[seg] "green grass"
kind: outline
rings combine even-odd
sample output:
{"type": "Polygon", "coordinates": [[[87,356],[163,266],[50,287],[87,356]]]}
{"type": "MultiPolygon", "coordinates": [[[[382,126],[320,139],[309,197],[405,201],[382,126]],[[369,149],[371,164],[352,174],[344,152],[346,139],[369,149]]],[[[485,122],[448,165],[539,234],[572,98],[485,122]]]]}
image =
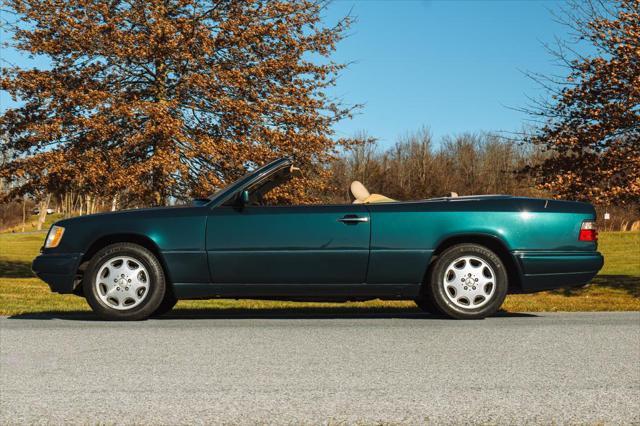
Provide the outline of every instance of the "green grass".
{"type": "MultiPolygon", "coordinates": [[[[41,230],[45,231],[48,230],[53,223],[65,217],[59,213],[55,213],[47,215],[44,223],[41,230]]],[[[38,232],[37,227],[38,215],[29,215],[25,224],[25,232],[38,232]]],[[[1,230],[0,233],[18,233],[22,231],[22,224],[21,224],[5,229],[1,230]]]]}
{"type": "Polygon", "coordinates": [[[608,232],[600,234],[599,250],[605,255],[605,263],[603,268],[600,273],[602,275],[617,275],[640,276],[640,232],[608,232]]]}
{"type": "MultiPolygon", "coordinates": [[[[563,289],[527,295],[509,295],[503,307],[507,312],[566,311],[640,311],[640,232],[609,232],[600,234],[599,250],[605,255],[605,264],[603,269],[590,285],[577,289],[563,289]]],[[[13,315],[58,312],[81,312],[90,310],[83,298],[70,295],[51,294],[46,284],[34,277],[30,269],[30,263],[37,254],[45,236],[46,231],[30,233],[0,233],[0,315],[13,315]]],[[[200,313],[228,315],[257,314],[271,315],[275,313],[298,314],[334,314],[401,313],[419,312],[411,301],[382,301],[354,302],[342,304],[326,303],[307,303],[247,300],[206,300],[202,301],[180,301],[176,307],[186,313],[200,313]]]]}
{"type": "Polygon", "coordinates": [[[30,267],[30,261],[37,255],[46,235],[46,231],[41,232],[25,233],[10,233],[0,234],[0,278],[24,278],[33,276],[30,267]]]}

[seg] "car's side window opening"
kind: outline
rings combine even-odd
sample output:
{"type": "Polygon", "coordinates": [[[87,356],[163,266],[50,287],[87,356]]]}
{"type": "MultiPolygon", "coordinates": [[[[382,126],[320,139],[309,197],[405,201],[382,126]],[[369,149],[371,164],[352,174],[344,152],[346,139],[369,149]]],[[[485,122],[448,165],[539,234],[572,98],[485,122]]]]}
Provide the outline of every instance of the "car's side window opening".
{"type": "MultiPolygon", "coordinates": [[[[247,206],[273,207],[282,206],[296,206],[315,205],[312,203],[291,203],[283,201],[283,197],[278,196],[279,188],[301,175],[300,170],[294,167],[286,167],[277,171],[266,178],[255,183],[246,188],[249,193],[249,201],[247,206]]],[[[379,194],[371,194],[361,182],[357,181],[353,181],[349,188],[350,198],[350,202],[337,204],[335,205],[352,204],[369,204],[393,202],[397,201],[379,194]]],[[[222,205],[227,206],[234,206],[237,202],[238,193],[236,196],[229,199],[222,205]]]]}

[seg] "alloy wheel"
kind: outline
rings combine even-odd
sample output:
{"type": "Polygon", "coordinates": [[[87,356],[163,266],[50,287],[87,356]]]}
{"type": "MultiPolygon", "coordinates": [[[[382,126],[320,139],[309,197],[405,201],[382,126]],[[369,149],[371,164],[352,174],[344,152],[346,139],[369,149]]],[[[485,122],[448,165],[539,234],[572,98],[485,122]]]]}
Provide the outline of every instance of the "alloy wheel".
{"type": "Polygon", "coordinates": [[[454,259],[447,267],[442,282],[444,289],[444,293],[451,303],[462,309],[476,309],[488,304],[495,293],[496,287],[496,275],[491,267],[486,261],[479,257],[475,256],[464,256],[454,259]]]}
{"type": "Polygon", "coordinates": [[[96,293],[104,305],[117,310],[129,310],[141,304],[149,294],[150,276],[144,265],[138,260],[129,256],[119,256],[106,260],[99,268],[94,282],[96,293]]]}

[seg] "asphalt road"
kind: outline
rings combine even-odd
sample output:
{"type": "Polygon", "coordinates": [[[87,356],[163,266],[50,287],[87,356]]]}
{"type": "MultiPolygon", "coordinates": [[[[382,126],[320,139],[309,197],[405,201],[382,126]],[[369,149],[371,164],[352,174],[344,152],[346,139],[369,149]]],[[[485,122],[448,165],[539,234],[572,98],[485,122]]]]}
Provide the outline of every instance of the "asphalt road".
{"type": "Polygon", "coordinates": [[[436,319],[415,315],[312,316],[239,318],[218,316],[153,320],[135,323],[92,322],[89,317],[34,319],[0,319],[0,424],[28,423],[175,424],[212,423],[345,424],[360,423],[594,423],[617,424],[640,423],[640,313],[579,313],[500,317],[471,322],[436,319]]]}

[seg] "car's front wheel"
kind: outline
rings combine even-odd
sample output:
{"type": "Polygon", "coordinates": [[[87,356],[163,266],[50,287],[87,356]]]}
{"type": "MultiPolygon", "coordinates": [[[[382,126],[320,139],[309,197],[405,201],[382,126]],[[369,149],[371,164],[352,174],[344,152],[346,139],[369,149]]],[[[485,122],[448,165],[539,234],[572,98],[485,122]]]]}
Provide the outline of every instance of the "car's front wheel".
{"type": "Polygon", "coordinates": [[[157,310],[164,298],[166,287],[164,272],[160,263],[151,251],[139,245],[130,243],[117,243],[108,246],[97,252],[90,261],[83,280],[83,288],[84,294],[93,311],[104,319],[115,320],[138,320],[147,318],[157,310]]]}
{"type": "Polygon", "coordinates": [[[439,310],[451,317],[461,319],[477,319],[486,317],[495,313],[501,306],[506,296],[508,287],[508,276],[503,262],[498,255],[486,247],[476,244],[459,244],[449,248],[440,255],[432,267],[427,289],[428,295],[439,310]]]}
{"type": "Polygon", "coordinates": [[[161,316],[171,311],[177,303],[178,299],[172,293],[168,287],[165,292],[165,296],[160,304],[153,313],[152,316],[155,317],[161,316]]]}

